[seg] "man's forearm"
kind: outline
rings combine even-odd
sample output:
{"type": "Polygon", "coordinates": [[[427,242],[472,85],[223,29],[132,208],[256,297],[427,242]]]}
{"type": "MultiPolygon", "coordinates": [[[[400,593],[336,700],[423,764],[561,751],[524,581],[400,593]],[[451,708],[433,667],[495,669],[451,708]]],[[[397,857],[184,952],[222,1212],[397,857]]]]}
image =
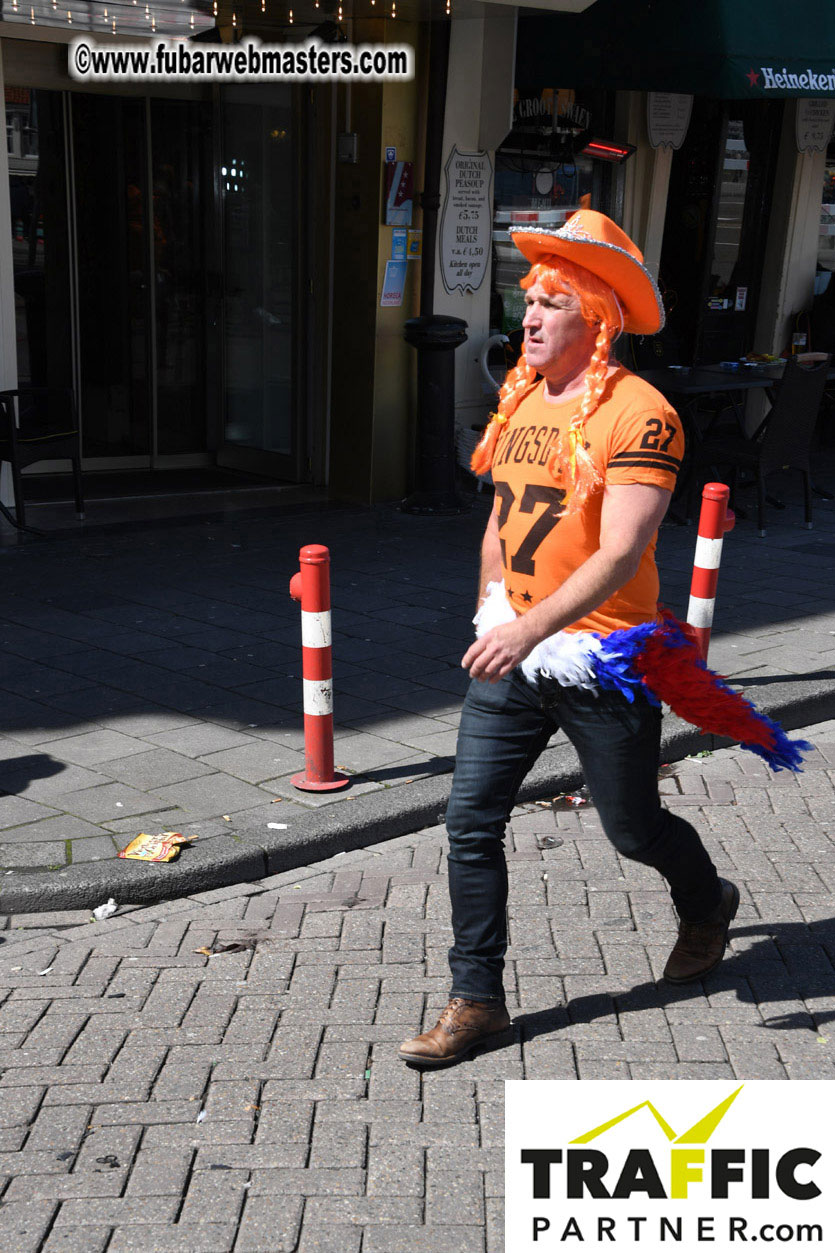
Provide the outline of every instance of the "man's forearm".
{"type": "Polygon", "coordinates": [[[478,607],[482,604],[486,594],[487,584],[491,582],[500,582],[502,578],[502,572],[501,551],[499,541],[489,532],[483,541],[481,555],[478,595],[478,607]]]}
{"type": "Polygon", "coordinates": [[[615,555],[599,549],[553,593],[523,615],[524,624],[531,637],[531,647],[548,636],[572,624],[598,608],[635,575],[637,567],[633,554],[615,555]]]}

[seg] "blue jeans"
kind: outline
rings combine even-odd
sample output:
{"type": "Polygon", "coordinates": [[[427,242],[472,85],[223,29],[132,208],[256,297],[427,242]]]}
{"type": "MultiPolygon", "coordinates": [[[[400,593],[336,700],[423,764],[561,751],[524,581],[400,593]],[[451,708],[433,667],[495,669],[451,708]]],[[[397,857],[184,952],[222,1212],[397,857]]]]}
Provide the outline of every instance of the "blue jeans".
{"type": "Polygon", "coordinates": [[[507,944],[507,871],[502,838],[520,785],[555,730],[561,727],[575,748],[606,835],[620,854],[657,869],[670,885],[672,899],[681,918],[692,922],[706,918],[722,899],[718,875],[696,831],[687,821],[661,807],[657,786],[662,712],[639,694],[632,704],[618,692],[593,692],[542,682],[539,689],[530,685],[518,669],[495,684],[472,680],[465,700],[459,732],[454,780],[446,818],[449,841],[448,865],[454,941],[449,953],[453,995],[481,1000],[504,999],[502,975],[507,944]]]}

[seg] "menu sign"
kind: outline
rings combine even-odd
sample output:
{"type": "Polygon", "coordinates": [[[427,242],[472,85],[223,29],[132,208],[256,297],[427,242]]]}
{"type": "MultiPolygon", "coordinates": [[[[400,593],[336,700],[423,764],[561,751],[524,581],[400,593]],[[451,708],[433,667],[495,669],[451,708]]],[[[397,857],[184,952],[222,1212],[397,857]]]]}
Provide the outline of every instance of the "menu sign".
{"type": "Polygon", "coordinates": [[[687,134],[692,109],[693,97],[689,95],[673,93],[649,92],[647,102],[647,125],[649,142],[653,148],[670,147],[676,150],[680,148],[687,134]]]}
{"type": "Polygon", "coordinates": [[[832,136],[835,123],[835,100],[826,98],[805,98],[797,100],[796,119],[796,143],[799,152],[825,151],[832,136]]]}
{"type": "Polygon", "coordinates": [[[482,284],[490,257],[491,233],[491,189],[493,170],[487,151],[461,152],[454,146],[445,166],[446,190],[441,218],[440,237],[440,262],[442,279],[447,293],[459,290],[463,292],[478,290],[482,284]]]}

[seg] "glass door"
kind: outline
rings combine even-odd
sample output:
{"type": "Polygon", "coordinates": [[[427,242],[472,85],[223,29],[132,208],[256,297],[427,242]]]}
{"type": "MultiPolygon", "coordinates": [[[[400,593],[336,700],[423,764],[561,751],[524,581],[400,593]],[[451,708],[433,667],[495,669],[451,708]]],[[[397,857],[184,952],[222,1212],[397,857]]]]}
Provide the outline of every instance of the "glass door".
{"type": "Polygon", "coordinates": [[[153,300],[156,394],[154,465],[194,463],[195,453],[206,457],[207,439],[216,420],[216,393],[208,384],[207,361],[213,329],[207,317],[207,210],[211,201],[210,160],[211,115],[209,102],[155,99],[150,102],[151,136],[151,179],[153,214],[153,300]]]}
{"type": "Polygon", "coordinates": [[[76,386],[85,466],[90,470],[219,464],[295,481],[300,473],[299,400],[299,237],[296,100],[290,87],[228,88],[216,113],[212,100],[51,91],[9,85],[6,98],[20,383],[76,386]]]}
{"type": "Polygon", "coordinates": [[[146,109],[144,99],[80,94],[71,97],[75,205],[78,337],[82,456],[115,464],[150,464],[153,447],[152,426],[151,292],[149,234],[152,222],[147,157],[146,109]]]}
{"type": "Polygon", "coordinates": [[[204,226],[207,189],[207,105],[198,101],[111,97],[79,94],[72,97],[81,406],[84,456],[117,464],[129,457],[134,465],[204,464],[207,459],[207,424],[210,420],[205,371],[206,345],[204,226]]]}
{"type": "Polygon", "coordinates": [[[294,124],[292,88],[280,85],[225,89],[221,101],[219,183],[222,212],[223,291],[222,302],[224,381],[223,441],[218,460],[223,464],[293,479],[298,477],[299,448],[295,388],[297,270],[299,251],[297,244],[298,223],[295,200],[296,133],[294,124]]]}
{"type": "Polygon", "coordinates": [[[683,364],[735,359],[754,348],[753,339],[783,106],[781,102],[742,101],[722,102],[696,97],[685,143],[673,155],[660,269],[661,286],[668,312],[667,327],[653,342],[656,354],[664,346],[666,360],[683,364]]]}
{"type": "Polygon", "coordinates": [[[8,86],[5,92],[7,147],[8,151],[17,348],[18,385],[67,387],[72,384],[71,298],[69,276],[69,237],[67,217],[67,172],[65,155],[64,98],[60,92],[8,86]]]}
{"type": "Polygon", "coordinates": [[[778,102],[742,101],[729,103],[725,110],[714,198],[712,244],[708,249],[707,288],[703,289],[696,352],[703,361],[737,359],[754,348],[753,340],[782,116],[782,105],[778,102]]]}

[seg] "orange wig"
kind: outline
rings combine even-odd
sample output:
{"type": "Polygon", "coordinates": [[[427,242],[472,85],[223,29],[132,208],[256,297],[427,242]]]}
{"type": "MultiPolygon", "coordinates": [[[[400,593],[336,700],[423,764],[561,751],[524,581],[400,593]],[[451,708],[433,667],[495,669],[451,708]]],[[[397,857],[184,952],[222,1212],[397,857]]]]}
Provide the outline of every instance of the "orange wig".
{"type": "MultiPolygon", "coordinates": [[[[539,282],[548,295],[571,294],[578,298],[582,317],[589,326],[598,328],[595,346],[584,380],[584,392],[566,433],[559,443],[549,463],[549,471],[568,485],[564,513],[573,513],[580,509],[591,494],[603,485],[603,475],[585,448],[583,433],[585,424],[597,408],[605,387],[611,345],[622,329],[623,321],[622,311],[614,291],[589,270],[563,258],[554,257],[552,263],[536,262],[520,284],[525,290],[539,282]]],[[[538,374],[527,364],[524,345],[519,360],[509,373],[499,393],[498,412],[494,414],[472,456],[471,469],[477,475],[486,473],[491,467],[498,437],[517,407],[538,382],[538,374]]]]}

